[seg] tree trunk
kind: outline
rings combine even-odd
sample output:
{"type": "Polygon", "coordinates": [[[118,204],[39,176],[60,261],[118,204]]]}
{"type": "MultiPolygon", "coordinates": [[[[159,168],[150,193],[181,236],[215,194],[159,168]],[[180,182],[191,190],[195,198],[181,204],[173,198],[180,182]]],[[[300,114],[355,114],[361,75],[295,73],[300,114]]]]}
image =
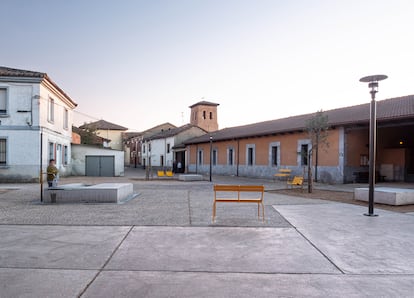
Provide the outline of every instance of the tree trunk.
{"type": "Polygon", "coordinates": [[[313,189],[313,182],[312,175],[311,158],[312,154],[313,153],[309,152],[308,157],[308,193],[312,193],[313,189]]]}

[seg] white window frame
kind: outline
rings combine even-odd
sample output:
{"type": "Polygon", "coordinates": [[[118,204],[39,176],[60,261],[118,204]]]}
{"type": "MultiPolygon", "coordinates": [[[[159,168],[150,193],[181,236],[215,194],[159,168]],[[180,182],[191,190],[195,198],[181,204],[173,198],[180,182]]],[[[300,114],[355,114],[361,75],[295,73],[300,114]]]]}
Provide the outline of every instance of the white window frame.
{"type": "Polygon", "coordinates": [[[51,142],[48,142],[48,162],[52,159],[56,160],[55,151],[55,143],[51,142]]]}
{"type": "Polygon", "coordinates": [[[8,138],[6,137],[0,137],[0,141],[4,141],[5,145],[4,160],[4,162],[0,162],[0,166],[6,166],[8,163],[8,151],[9,153],[8,146],[8,138]]]}
{"type": "Polygon", "coordinates": [[[234,147],[228,147],[227,150],[227,165],[232,166],[234,165],[235,159],[234,161],[235,153],[234,147]],[[230,151],[231,153],[231,161],[230,158],[230,151]],[[231,163],[229,162],[232,161],[231,163]]]}
{"type": "Polygon", "coordinates": [[[0,86],[0,90],[4,90],[5,92],[5,97],[4,101],[5,100],[4,104],[5,106],[5,110],[4,112],[0,112],[0,117],[8,116],[8,113],[9,109],[8,111],[9,107],[8,109],[9,103],[9,88],[5,86],[0,86]]]}
{"type": "Polygon", "coordinates": [[[215,166],[218,164],[218,149],[216,148],[215,147],[212,151],[212,165],[215,166]]]}
{"type": "Polygon", "coordinates": [[[68,165],[68,152],[69,148],[68,150],[69,147],[66,145],[64,145],[63,148],[63,165],[68,165]]]}
{"type": "Polygon", "coordinates": [[[54,123],[54,108],[55,102],[53,98],[49,97],[48,102],[48,108],[47,106],[48,110],[47,117],[48,122],[53,123],[54,123]]]}
{"type": "Polygon", "coordinates": [[[204,151],[203,149],[199,149],[197,152],[197,164],[199,165],[203,165],[204,163],[204,151]]]}
{"type": "Polygon", "coordinates": [[[246,147],[246,165],[249,166],[255,166],[256,162],[256,156],[255,158],[256,152],[255,147],[257,146],[254,144],[247,144],[246,147]],[[249,152],[251,148],[252,150],[252,160],[250,165],[249,161],[249,152]]]}
{"type": "Polygon", "coordinates": [[[269,145],[269,166],[274,167],[280,166],[280,142],[271,142],[269,145]],[[273,162],[273,147],[277,147],[276,166],[273,162]]]}
{"type": "MultiPolygon", "coordinates": [[[[309,139],[301,139],[303,140],[298,140],[297,147],[297,166],[303,166],[301,167],[306,166],[302,164],[302,145],[308,145],[308,155],[309,153],[309,152],[312,148],[311,144],[311,140],[309,139]]],[[[309,163],[309,160],[308,161],[309,163]]]]}
{"type": "Polygon", "coordinates": [[[63,113],[63,128],[67,130],[68,129],[69,121],[69,113],[68,109],[64,108],[63,113]]]}

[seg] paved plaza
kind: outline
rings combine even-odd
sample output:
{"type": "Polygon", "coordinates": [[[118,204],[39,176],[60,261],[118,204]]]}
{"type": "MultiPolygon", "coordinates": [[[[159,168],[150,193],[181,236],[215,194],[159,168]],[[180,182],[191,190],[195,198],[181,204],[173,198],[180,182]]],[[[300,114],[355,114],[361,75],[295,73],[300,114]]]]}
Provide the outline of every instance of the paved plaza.
{"type": "Polygon", "coordinates": [[[126,169],[126,176],[114,178],[72,177],[61,179],[60,183],[101,183],[106,182],[133,183],[135,198],[121,204],[40,204],[40,184],[0,184],[0,297],[317,297],[413,297],[414,271],[414,215],[376,209],[377,217],[365,217],[367,207],[265,192],[265,222],[258,219],[256,204],[217,204],[217,221],[211,222],[214,183],[264,184],[266,190],[283,188],[285,184],[268,180],[233,177],[213,177],[213,182],[205,181],[184,182],[168,179],[143,180],[144,171],[137,169],[126,169]]]}

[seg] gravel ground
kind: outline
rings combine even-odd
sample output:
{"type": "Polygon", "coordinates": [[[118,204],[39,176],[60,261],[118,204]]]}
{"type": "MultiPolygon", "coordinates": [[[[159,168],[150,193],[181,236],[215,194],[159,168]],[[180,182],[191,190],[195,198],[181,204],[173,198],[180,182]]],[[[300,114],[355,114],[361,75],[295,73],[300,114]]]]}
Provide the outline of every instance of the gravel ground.
{"type": "MultiPolygon", "coordinates": [[[[307,190],[303,190],[303,192],[299,189],[284,189],[280,190],[269,191],[272,193],[294,196],[311,199],[318,199],[339,202],[352,204],[364,206],[368,206],[367,202],[360,201],[354,200],[354,193],[352,192],[335,191],[314,189],[312,193],[308,193],[307,190]]],[[[405,213],[410,212],[414,212],[414,205],[393,206],[389,205],[381,204],[374,204],[374,208],[377,208],[397,212],[405,213]]]]}

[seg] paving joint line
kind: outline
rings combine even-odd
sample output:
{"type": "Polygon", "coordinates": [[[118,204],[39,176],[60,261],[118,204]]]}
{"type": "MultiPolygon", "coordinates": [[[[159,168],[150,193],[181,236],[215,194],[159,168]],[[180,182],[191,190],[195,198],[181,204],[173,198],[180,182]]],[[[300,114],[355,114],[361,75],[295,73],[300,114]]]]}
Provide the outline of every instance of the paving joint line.
{"type": "Polygon", "coordinates": [[[346,273],[338,266],[322,251],[308,238],[295,226],[281,214],[282,217],[296,230],[299,235],[300,235],[313,247],[326,259],[340,272],[345,275],[346,273]]]}
{"type": "Polygon", "coordinates": [[[123,243],[127,237],[128,237],[132,230],[135,226],[133,226],[135,225],[131,226],[127,233],[125,235],[120,242],[115,248],[111,254],[100,269],[98,271],[94,277],[91,280],[85,287],[78,296],[79,297],[81,297],[87,290],[101,273],[102,271],[103,273],[104,269],[112,258],[119,248],[123,243]]]}

